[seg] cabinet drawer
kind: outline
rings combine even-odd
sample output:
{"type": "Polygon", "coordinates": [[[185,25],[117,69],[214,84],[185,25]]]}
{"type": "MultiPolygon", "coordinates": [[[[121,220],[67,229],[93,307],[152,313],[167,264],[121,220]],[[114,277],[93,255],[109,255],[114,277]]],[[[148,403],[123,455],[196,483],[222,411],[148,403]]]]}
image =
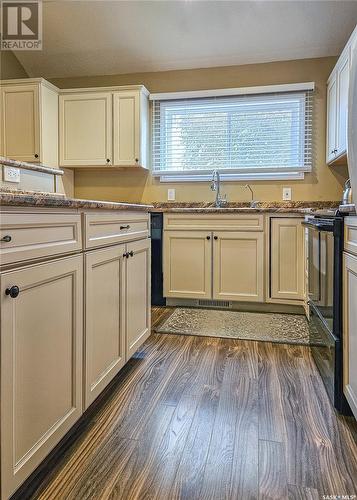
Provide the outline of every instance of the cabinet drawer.
{"type": "Polygon", "coordinates": [[[16,262],[63,254],[81,250],[81,225],[80,214],[29,213],[19,212],[15,213],[9,212],[3,212],[1,215],[0,232],[0,247],[1,251],[0,260],[1,265],[11,264],[16,262]],[[5,240],[10,238],[10,242],[5,240]]]}
{"type": "Polygon", "coordinates": [[[346,217],[344,220],[345,224],[344,239],[344,250],[353,254],[357,256],[357,217],[346,217]]]}
{"type": "Polygon", "coordinates": [[[174,214],[169,213],[164,215],[164,230],[188,230],[231,231],[238,231],[242,230],[247,231],[263,231],[263,215],[255,214],[249,214],[245,215],[237,214],[202,214],[198,215],[194,214],[174,214]]]}
{"type": "Polygon", "coordinates": [[[129,213],[120,211],[113,213],[84,213],[85,242],[85,248],[88,249],[112,244],[125,241],[146,238],[149,234],[149,215],[146,213],[129,213]]]}

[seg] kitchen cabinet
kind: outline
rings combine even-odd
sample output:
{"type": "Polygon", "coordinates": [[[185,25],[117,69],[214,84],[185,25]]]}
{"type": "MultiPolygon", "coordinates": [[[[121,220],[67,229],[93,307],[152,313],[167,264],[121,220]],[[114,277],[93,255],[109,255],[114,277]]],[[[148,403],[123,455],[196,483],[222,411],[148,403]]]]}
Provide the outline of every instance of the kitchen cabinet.
{"type": "Polygon", "coordinates": [[[357,300],[357,257],[346,253],[344,254],[343,289],[343,347],[344,345],[343,356],[344,362],[343,375],[344,393],[356,419],[357,417],[357,365],[355,361],[357,356],[357,310],[356,306],[357,300]]]}
{"type": "Polygon", "coordinates": [[[1,447],[1,498],[9,498],[32,473],[109,383],[150,334],[150,241],[148,237],[149,214],[141,211],[6,207],[0,220],[1,254],[0,265],[1,325],[1,414],[0,425],[1,447]]]}
{"type": "Polygon", "coordinates": [[[149,133],[149,113],[148,92],[142,85],[122,88],[118,87],[71,90],[63,90],[60,95],[59,102],[59,115],[60,165],[75,167],[94,167],[113,166],[122,167],[135,166],[148,167],[149,133]]]}
{"type": "Polygon", "coordinates": [[[346,164],[347,144],[348,95],[351,62],[357,37],[357,30],[355,29],[346,45],[335,66],[328,80],[327,87],[327,123],[326,146],[326,160],[328,164],[336,162],[338,164],[346,164]]]}
{"type": "Polygon", "coordinates": [[[139,165],[143,167],[148,167],[148,130],[149,122],[147,97],[141,91],[123,91],[113,93],[113,117],[114,139],[113,149],[114,165],[119,166],[130,166],[139,165]]]}
{"type": "Polygon", "coordinates": [[[203,299],[211,298],[212,269],[212,236],[211,232],[207,230],[203,231],[191,230],[193,231],[173,231],[169,230],[164,232],[164,296],[169,297],[194,298],[203,299]]]}
{"type": "Polygon", "coordinates": [[[146,239],[127,244],[126,251],[128,255],[126,260],[125,309],[126,335],[126,355],[128,360],[140,346],[150,335],[151,321],[151,316],[150,312],[151,304],[151,285],[150,276],[151,264],[150,241],[146,239]]]}
{"type": "Polygon", "coordinates": [[[79,92],[77,93],[60,95],[59,103],[60,105],[59,119],[60,149],[60,166],[102,166],[112,164],[112,94],[109,92],[79,92]]]}
{"type": "Polygon", "coordinates": [[[301,217],[295,218],[271,218],[270,222],[271,226],[270,247],[270,294],[272,299],[304,300],[304,231],[301,217]]]}
{"type": "Polygon", "coordinates": [[[1,275],[1,484],[2,498],[8,498],[15,490],[34,470],[79,418],[82,412],[82,345],[83,341],[82,322],[82,255],[55,259],[50,262],[12,270],[1,275]],[[19,287],[19,295],[15,288],[19,287]]]}
{"type": "Polygon", "coordinates": [[[85,385],[85,407],[87,408],[96,398],[124,365],[126,361],[125,344],[125,324],[124,320],[125,308],[125,277],[124,273],[126,245],[116,245],[111,247],[85,253],[85,385]]]}
{"type": "Polygon", "coordinates": [[[225,232],[214,232],[213,237],[213,299],[222,300],[247,301],[263,301],[264,277],[264,236],[263,232],[225,232]]]}
{"type": "Polygon", "coordinates": [[[326,160],[328,164],[335,159],[337,151],[336,145],[337,137],[337,126],[336,128],[337,120],[337,82],[336,71],[331,76],[328,83],[327,92],[327,132],[326,155],[326,160]]]}
{"type": "Polygon", "coordinates": [[[38,162],[54,167],[58,165],[58,89],[43,79],[24,79],[22,80],[8,80],[1,82],[0,96],[1,100],[1,119],[0,127],[1,131],[0,146],[1,155],[16,160],[34,163],[38,162]]]}

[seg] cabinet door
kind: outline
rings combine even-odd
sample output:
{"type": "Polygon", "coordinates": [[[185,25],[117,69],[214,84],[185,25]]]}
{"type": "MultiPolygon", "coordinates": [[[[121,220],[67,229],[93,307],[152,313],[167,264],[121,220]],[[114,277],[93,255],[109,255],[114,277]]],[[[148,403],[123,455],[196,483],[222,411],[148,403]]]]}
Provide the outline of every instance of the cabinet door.
{"type": "Polygon", "coordinates": [[[344,362],[343,372],[344,376],[344,393],[354,414],[357,419],[357,365],[356,361],[357,357],[357,310],[356,306],[357,300],[357,258],[348,254],[344,254],[343,297],[344,316],[343,325],[344,330],[343,335],[343,344],[344,348],[343,352],[344,362]]]}
{"type": "Polygon", "coordinates": [[[327,163],[332,161],[336,156],[336,130],[337,108],[337,85],[336,74],[335,72],[328,84],[327,91],[327,128],[326,159],[327,163]]]}
{"type": "Polygon", "coordinates": [[[340,156],[346,153],[347,149],[347,122],[348,100],[349,76],[349,52],[347,51],[337,71],[337,88],[338,92],[337,99],[337,142],[336,146],[337,150],[336,155],[340,156]]]}
{"type": "Polygon", "coordinates": [[[77,256],[4,273],[1,277],[1,480],[2,498],[8,498],[33,471],[79,418],[82,412],[82,285],[82,256],[77,256]],[[15,299],[6,294],[6,289],[15,285],[19,287],[20,293],[15,299]]]}
{"type": "Polygon", "coordinates": [[[98,93],[86,93],[70,94],[60,96],[60,166],[97,166],[112,164],[112,97],[111,93],[98,92],[98,93]]]}
{"type": "Polygon", "coordinates": [[[257,301],[262,302],[264,298],[263,288],[264,270],[264,237],[263,232],[215,232],[213,242],[213,298],[220,300],[249,301],[257,301]]]}
{"type": "Polygon", "coordinates": [[[270,251],[270,274],[271,298],[276,299],[303,300],[304,296],[304,232],[301,218],[271,218],[270,251]]]}
{"type": "Polygon", "coordinates": [[[2,109],[1,123],[2,137],[2,154],[7,157],[21,161],[36,162],[41,161],[40,154],[40,129],[39,106],[39,89],[38,85],[17,85],[13,86],[4,86],[1,91],[2,109]]]}
{"type": "Polygon", "coordinates": [[[150,310],[151,306],[150,289],[151,289],[150,276],[151,256],[150,251],[150,240],[146,239],[127,244],[127,249],[129,256],[126,260],[126,344],[127,359],[133,355],[143,342],[147,339],[150,334],[151,322],[150,310]]]}
{"type": "Polygon", "coordinates": [[[211,299],[212,236],[210,231],[164,231],[164,296],[169,297],[207,299],[211,299]]]}
{"type": "Polygon", "coordinates": [[[85,384],[85,408],[91,404],[123,366],[125,362],[124,307],[124,261],[125,245],[117,245],[111,248],[88,252],[85,256],[85,384]]]}
{"type": "Polygon", "coordinates": [[[114,115],[114,164],[118,166],[140,165],[140,93],[135,92],[118,92],[113,94],[114,115]]]}

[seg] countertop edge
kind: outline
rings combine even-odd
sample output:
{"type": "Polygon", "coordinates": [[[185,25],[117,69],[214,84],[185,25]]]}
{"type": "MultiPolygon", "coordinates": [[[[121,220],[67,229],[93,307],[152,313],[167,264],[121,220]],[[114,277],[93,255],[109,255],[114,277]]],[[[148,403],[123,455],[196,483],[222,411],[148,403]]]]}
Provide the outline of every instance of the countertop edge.
{"type": "Polygon", "coordinates": [[[64,175],[64,171],[60,169],[52,167],[49,167],[38,164],[19,161],[0,156],[0,165],[24,169],[24,170],[28,170],[40,172],[55,175],[60,175],[60,176],[64,175]]]}

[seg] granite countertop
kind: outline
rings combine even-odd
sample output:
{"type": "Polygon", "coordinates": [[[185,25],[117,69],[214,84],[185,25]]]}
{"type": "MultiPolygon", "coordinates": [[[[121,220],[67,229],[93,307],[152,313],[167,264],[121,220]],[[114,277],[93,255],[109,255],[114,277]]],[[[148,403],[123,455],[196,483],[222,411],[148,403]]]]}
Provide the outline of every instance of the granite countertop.
{"type": "Polygon", "coordinates": [[[0,192],[0,205],[7,206],[43,207],[85,209],[122,210],[136,210],[156,212],[197,213],[289,213],[308,214],[320,209],[336,209],[339,205],[339,201],[316,201],[262,202],[258,202],[255,207],[251,207],[249,202],[230,202],[224,207],[215,207],[214,203],[206,202],[168,202],[148,204],[103,201],[72,198],[65,197],[63,194],[45,193],[30,191],[15,191],[3,189],[0,192]]]}
{"type": "Polygon", "coordinates": [[[193,203],[177,203],[173,202],[161,203],[153,203],[152,212],[164,212],[187,213],[274,213],[294,213],[305,214],[312,213],[317,210],[324,209],[338,209],[340,201],[290,201],[288,202],[257,202],[255,207],[251,207],[249,202],[230,202],[224,207],[215,207],[213,203],[203,202],[193,203]]]}
{"type": "Polygon", "coordinates": [[[63,175],[64,171],[60,169],[50,167],[39,164],[24,162],[15,160],[1,156],[0,157],[0,165],[4,165],[6,166],[13,167],[40,172],[55,175],[63,175]]]}
{"type": "Polygon", "coordinates": [[[90,209],[113,210],[124,210],[149,211],[152,209],[152,205],[148,205],[137,203],[133,203],[113,202],[93,200],[88,200],[66,197],[61,194],[45,193],[25,191],[18,191],[0,190],[0,206],[7,206],[41,207],[54,208],[90,209]]]}

